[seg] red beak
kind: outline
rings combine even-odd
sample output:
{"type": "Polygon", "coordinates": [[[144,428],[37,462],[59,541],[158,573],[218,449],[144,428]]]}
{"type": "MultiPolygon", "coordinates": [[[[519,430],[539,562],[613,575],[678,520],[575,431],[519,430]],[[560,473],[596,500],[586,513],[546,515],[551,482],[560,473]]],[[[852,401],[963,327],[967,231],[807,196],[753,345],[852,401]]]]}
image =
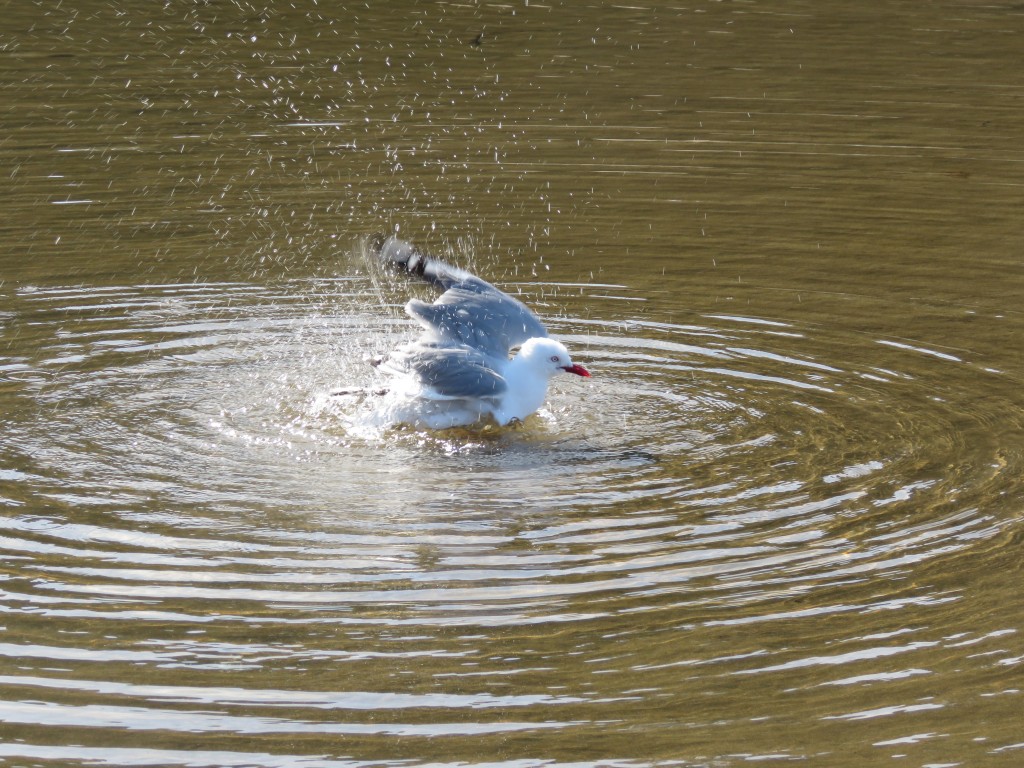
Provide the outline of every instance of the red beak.
{"type": "Polygon", "coordinates": [[[587,369],[580,365],[576,364],[571,366],[567,366],[563,367],[564,371],[571,373],[584,377],[590,377],[591,375],[587,369]]]}

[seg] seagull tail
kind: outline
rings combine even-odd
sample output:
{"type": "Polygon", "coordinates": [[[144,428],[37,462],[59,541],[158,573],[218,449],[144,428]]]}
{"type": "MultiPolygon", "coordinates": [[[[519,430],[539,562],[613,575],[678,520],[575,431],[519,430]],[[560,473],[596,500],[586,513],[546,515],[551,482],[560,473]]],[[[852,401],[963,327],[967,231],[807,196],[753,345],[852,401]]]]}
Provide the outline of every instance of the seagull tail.
{"type": "Polygon", "coordinates": [[[471,274],[423,252],[411,243],[390,235],[379,233],[371,237],[369,243],[370,251],[384,262],[443,289],[447,289],[452,285],[473,277],[471,274]]]}

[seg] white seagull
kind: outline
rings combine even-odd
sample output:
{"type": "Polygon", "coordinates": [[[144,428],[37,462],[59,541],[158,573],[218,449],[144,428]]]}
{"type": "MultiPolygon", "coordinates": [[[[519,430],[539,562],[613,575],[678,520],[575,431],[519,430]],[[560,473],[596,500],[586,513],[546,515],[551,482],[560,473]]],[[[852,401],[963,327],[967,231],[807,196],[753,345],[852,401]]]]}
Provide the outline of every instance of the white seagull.
{"type": "Polygon", "coordinates": [[[370,249],[387,263],[423,279],[444,291],[432,304],[414,298],[405,305],[405,311],[425,329],[420,338],[397,349],[382,364],[383,368],[405,382],[405,406],[396,411],[397,420],[433,429],[470,425],[490,417],[501,427],[526,418],[544,404],[550,377],[562,371],[589,378],[590,374],[582,365],[574,364],[564,344],[549,338],[544,325],[524,304],[479,277],[422,253],[409,243],[394,237],[376,236],[370,249]],[[518,346],[518,354],[509,355],[518,346]]]}

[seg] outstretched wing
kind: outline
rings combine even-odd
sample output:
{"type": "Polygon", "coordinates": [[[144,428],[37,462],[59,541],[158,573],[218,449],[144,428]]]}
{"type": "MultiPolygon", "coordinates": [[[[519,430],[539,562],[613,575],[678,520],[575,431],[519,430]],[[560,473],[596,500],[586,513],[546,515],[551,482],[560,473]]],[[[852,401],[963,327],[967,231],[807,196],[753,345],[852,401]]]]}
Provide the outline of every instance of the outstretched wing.
{"type": "Polygon", "coordinates": [[[452,286],[431,305],[415,298],[406,304],[406,312],[439,340],[455,342],[470,346],[498,359],[507,359],[510,349],[523,343],[530,338],[548,336],[543,325],[530,310],[517,300],[481,280],[482,288],[474,282],[459,283],[452,286]]]}
{"type": "Polygon", "coordinates": [[[409,243],[390,236],[375,246],[381,258],[443,289],[444,293],[432,304],[414,298],[406,304],[406,312],[424,327],[435,341],[467,345],[497,359],[507,359],[510,349],[523,343],[530,338],[547,336],[547,330],[534,313],[518,300],[477,276],[422,253],[409,243]]]}

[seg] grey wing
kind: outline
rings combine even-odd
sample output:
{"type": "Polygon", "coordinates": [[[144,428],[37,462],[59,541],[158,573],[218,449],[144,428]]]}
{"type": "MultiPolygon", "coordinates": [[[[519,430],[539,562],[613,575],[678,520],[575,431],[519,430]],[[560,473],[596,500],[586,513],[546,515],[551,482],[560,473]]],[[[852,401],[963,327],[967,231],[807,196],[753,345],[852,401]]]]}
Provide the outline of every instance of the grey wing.
{"type": "Polygon", "coordinates": [[[377,235],[370,246],[383,261],[423,279],[444,291],[433,304],[414,299],[406,304],[406,312],[428,330],[433,341],[465,344],[501,360],[506,359],[511,348],[520,345],[530,338],[547,336],[547,332],[540,320],[521,302],[473,274],[420,251],[412,244],[393,236],[377,235]]]}
{"type": "Polygon", "coordinates": [[[494,361],[482,352],[462,345],[429,343],[414,343],[402,348],[396,352],[394,360],[402,370],[414,374],[420,383],[441,397],[450,398],[491,398],[500,396],[507,388],[506,381],[494,367],[494,361]]]}
{"type": "Polygon", "coordinates": [[[547,336],[547,331],[538,318],[522,303],[479,278],[473,277],[450,286],[432,305],[414,298],[406,306],[406,312],[441,340],[461,343],[482,351],[495,358],[505,359],[512,347],[520,345],[530,338],[547,336]]]}

